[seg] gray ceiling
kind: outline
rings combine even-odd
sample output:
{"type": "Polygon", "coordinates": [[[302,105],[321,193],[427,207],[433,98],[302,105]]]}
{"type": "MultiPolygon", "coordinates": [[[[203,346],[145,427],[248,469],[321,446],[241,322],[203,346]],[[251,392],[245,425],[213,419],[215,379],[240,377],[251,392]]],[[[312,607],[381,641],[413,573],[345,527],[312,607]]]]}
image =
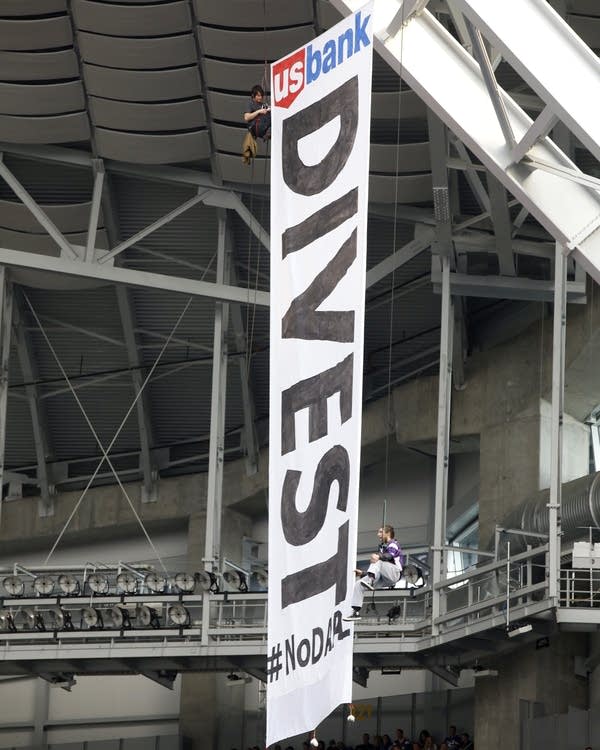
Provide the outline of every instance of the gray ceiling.
{"type": "MultiPolygon", "coordinates": [[[[241,117],[251,85],[264,80],[267,63],[303,44],[340,19],[326,0],[173,0],[0,0],[0,137],[6,165],[72,243],[85,244],[94,179],[91,167],[65,164],[59,153],[84,153],[107,161],[109,208],[105,201],[96,245],[111,248],[194,195],[193,187],[112,170],[109,165],[174,165],[206,174],[215,184],[236,190],[259,223],[268,228],[268,148],[262,143],[254,167],[243,166],[239,152],[244,132],[241,117]]],[[[128,289],[126,299],[132,321],[128,321],[114,286],[52,281],[16,273],[18,311],[11,359],[5,466],[35,476],[37,460],[25,382],[33,382],[46,437],[48,468],[55,484],[74,487],[94,469],[95,442],[28,307],[26,293],[80,397],[103,443],[108,444],[134,398],[134,372],[146,375],[187,301],[180,296],[146,289],[128,289]],[[17,347],[21,334],[28,341],[34,381],[25,378],[17,347]],[[130,323],[135,333],[135,353],[125,345],[130,323]]],[[[434,225],[427,108],[377,56],[373,79],[368,267],[372,268],[415,237],[415,225],[434,225]]],[[[163,474],[205,469],[209,428],[214,301],[195,298],[148,385],[147,426],[157,465],[163,474]]],[[[368,289],[365,340],[365,399],[384,397],[390,384],[436,369],[439,343],[439,301],[431,283],[431,254],[426,250],[368,289]]],[[[200,203],[122,254],[119,263],[128,268],[214,281],[218,210],[200,203]]],[[[241,456],[240,428],[244,421],[241,380],[246,369],[252,390],[259,443],[266,443],[268,408],[268,311],[250,304],[241,306],[246,339],[241,347],[230,326],[229,347],[247,366],[229,366],[226,420],[228,458],[241,456]]],[[[5,183],[0,180],[0,247],[58,256],[58,248],[5,183]]],[[[269,288],[269,255],[234,212],[229,212],[237,284],[249,290],[269,288]]],[[[495,316],[495,332],[510,303],[488,299],[462,303],[464,348],[484,345],[486,321],[495,316]]],[[[600,49],[600,7],[595,0],[572,0],[567,19],[591,47],[600,49]]],[[[135,410],[112,448],[130,479],[139,475],[140,430],[135,410]]],[[[482,211],[462,171],[450,172],[455,221],[482,211]]],[[[540,103],[503,62],[497,72],[499,82],[535,111],[540,103]]],[[[462,257],[465,272],[498,273],[494,247],[462,257]]],[[[519,275],[547,279],[552,268],[542,257],[517,255],[519,275]]],[[[544,244],[551,239],[529,218],[516,236],[544,244]]],[[[432,0],[430,7],[451,29],[442,0],[432,0]]],[[[573,143],[573,154],[593,172],[589,154],[573,143]]],[[[483,239],[493,238],[493,224],[487,219],[477,225],[483,239]]]]}

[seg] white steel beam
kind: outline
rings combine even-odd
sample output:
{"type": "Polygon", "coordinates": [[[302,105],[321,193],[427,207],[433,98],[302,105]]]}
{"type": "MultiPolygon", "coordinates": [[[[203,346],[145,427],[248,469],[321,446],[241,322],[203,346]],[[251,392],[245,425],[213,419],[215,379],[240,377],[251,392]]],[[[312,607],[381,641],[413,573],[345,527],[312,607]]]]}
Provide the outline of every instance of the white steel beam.
{"type": "Polygon", "coordinates": [[[511,14],[503,4],[482,0],[453,0],[466,17],[483,32],[489,41],[500,50],[507,61],[592,153],[596,158],[600,160],[600,120],[598,116],[597,93],[600,89],[600,62],[595,54],[548,3],[537,0],[521,0],[511,14]]]}
{"type": "Polygon", "coordinates": [[[13,299],[13,289],[8,270],[0,264],[0,524],[2,512],[2,496],[5,453],[7,419],[7,403],[9,379],[9,364],[11,341],[11,330],[13,299]]]}
{"type": "Polygon", "coordinates": [[[507,203],[507,196],[505,188],[494,175],[489,174],[487,182],[490,200],[490,210],[495,232],[496,251],[498,258],[500,275],[516,277],[513,249],[512,234],[512,225],[507,203]]]}
{"type": "Polygon", "coordinates": [[[69,257],[74,258],[78,257],[77,253],[62,233],[8,168],[5,164],[2,157],[2,153],[0,153],[0,175],[35,218],[57,244],[69,257]]]}
{"type": "Polygon", "coordinates": [[[454,316],[450,285],[450,258],[443,255],[440,259],[442,266],[442,294],[438,400],[436,470],[434,517],[432,583],[432,636],[438,635],[439,629],[436,621],[442,613],[441,590],[439,584],[446,578],[444,549],[445,543],[448,484],[450,424],[451,407],[454,316]]]}
{"type": "Polygon", "coordinates": [[[515,146],[512,153],[513,161],[516,163],[522,160],[540,138],[546,137],[559,120],[549,106],[546,106],[520,141],[515,146]]]}
{"type": "MultiPolygon", "coordinates": [[[[220,543],[221,539],[222,487],[224,456],[224,439],[227,373],[227,334],[229,315],[229,305],[218,301],[215,306],[212,383],[211,392],[211,411],[207,489],[205,548],[203,561],[207,571],[218,572],[221,561],[220,543]]],[[[217,283],[223,283],[227,273],[226,234],[226,210],[219,210],[218,226],[217,283]]]]}
{"type": "MultiPolygon", "coordinates": [[[[70,261],[64,258],[57,258],[34,253],[29,253],[0,247],[0,263],[8,266],[37,269],[43,271],[85,278],[92,278],[102,280],[108,283],[137,287],[158,289],[190,296],[201,296],[223,301],[247,303],[248,295],[247,289],[217,283],[213,283],[119,267],[70,261]]],[[[256,304],[262,306],[269,306],[269,293],[262,291],[257,291],[252,293],[256,304]]]]}
{"type": "Polygon", "coordinates": [[[552,382],[551,441],[551,452],[549,514],[548,593],[550,598],[558,602],[560,570],[561,536],[562,461],[562,441],[564,397],[566,323],[566,311],[567,295],[566,291],[567,267],[567,260],[564,249],[557,242],[556,247],[553,325],[552,382]]]}
{"type": "MultiPolygon", "coordinates": [[[[568,248],[573,242],[577,251],[589,259],[588,269],[600,282],[600,232],[586,233],[585,229],[600,215],[600,196],[594,191],[551,174],[512,163],[512,146],[508,144],[497,117],[480,69],[476,62],[427,10],[411,18],[397,34],[385,39],[387,27],[399,9],[399,0],[375,0],[374,13],[375,47],[381,55],[474,153],[520,203],[527,208],[557,241],[568,248]]],[[[532,126],[532,120],[509,95],[499,90],[511,129],[518,142],[532,126]]],[[[531,153],[542,160],[560,167],[575,168],[570,159],[547,137],[535,144],[531,153]]],[[[513,14],[507,14],[506,24],[526,35],[531,50],[537,50],[539,45],[531,45],[531,33],[538,35],[538,27],[524,23],[519,9],[519,23],[515,25],[513,14]]],[[[346,15],[362,6],[362,0],[332,0],[332,4],[346,15]]],[[[546,52],[555,56],[572,81],[578,69],[567,64],[550,44],[546,52]]],[[[478,0],[478,6],[493,7],[498,15],[506,10],[502,4],[478,0]]],[[[524,0],[523,5],[541,7],[539,0],[524,0]]],[[[468,1],[460,0],[459,6],[463,11],[468,1]]],[[[589,91],[599,90],[597,82],[589,91]]],[[[563,28],[564,22],[557,16],[557,21],[563,28]]],[[[599,63],[594,57],[593,66],[599,63]]]]}
{"type": "Polygon", "coordinates": [[[26,315],[19,295],[15,304],[15,323],[14,327],[19,361],[22,375],[26,383],[25,389],[28,401],[37,463],[37,482],[41,493],[38,509],[40,517],[52,516],[54,512],[53,499],[53,489],[49,481],[47,460],[50,454],[46,414],[41,402],[39,388],[34,384],[38,377],[37,367],[31,345],[31,339],[26,336],[25,321],[26,315]]]}

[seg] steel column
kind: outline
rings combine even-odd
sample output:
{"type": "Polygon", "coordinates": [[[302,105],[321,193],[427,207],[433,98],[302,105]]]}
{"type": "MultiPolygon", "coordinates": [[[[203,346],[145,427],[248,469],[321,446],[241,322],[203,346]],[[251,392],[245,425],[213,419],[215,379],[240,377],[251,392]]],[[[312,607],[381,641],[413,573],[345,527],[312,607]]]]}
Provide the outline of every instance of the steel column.
{"type": "MultiPolygon", "coordinates": [[[[231,307],[231,318],[237,352],[246,352],[246,356],[238,356],[238,362],[243,405],[244,423],[242,436],[246,457],[246,469],[248,476],[256,473],[258,469],[258,447],[254,425],[255,415],[254,397],[250,381],[250,374],[248,365],[252,352],[247,351],[249,343],[242,316],[242,306],[234,303],[231,307]]],[[[231,261],[228,282],[237,286],[238,280],[234,264],[231,261]]],[[[228,226],[226,236],[228,256],[233,252],[233,242],[230,230],[228,226]]]]}
{"type": "MultiPolygon", "coordinates": [[[[211,392],[211,414],[207,490],[206,524],[204,564],[206,570],[215,572],[219,569],[221,557],[220,543],[221,539],[222,489],[224,454],[224,439],[227,369],[227,349],[226,340],[229,316],[229,303],[217,302],[215,308],[212,385],[211,392]]],[[[217,284],[223,284],[226,274],[226,212],[220,209],[218,222],[217,284]]]]}
{"type": "Polygon", "coordinates": [[[39,388],[34,384],[38,377],[38,370],[30,341],[27,336],[25,326],[26,320],[21,299],[18,299],[15,304],[16,309],[15,334],[18,355],[22,376],[27,384],[25,388],[29,407],[37,461],[37,480],[41,495],[38,507],[40,517],[50,516],[54,514],[53,497],[53,489],[49,481],[47,461],[49,456],[48,431],[46,416],[40,397],[39,388]]]}
{"type": "Polygon", "coordinates": [[[437,635],[439,631],[436,621],[441,613],[441,591],[436,585],[446,577],[444,547],[445,542],[447,493],[449,454],[450,419],[451,409],[452,361],[454,319],[452,298],[450,292],[450,259],[444,255],[441,259],[442,267],[442,295],[439,380],[436,471],[434,518],[432,588],[432,635],[437,635]]]}
{"type": "Polygon", "coordinates": [[[559,593],[559,579],[561,535],[562,459],[562,441],[564,394],[565,349],[566,329],[566,294],[567,258],[561,245],[557,242],[555,257],[555,278],[554,301],[553,334],[551,435],[551,471],[549,513],[549,574],[548,589],[550,598],[557,598],[559,593]]]}
{"type": "Polygon", "coordinates": [[[0,523],[2,508],[2,495],[7,418],[7,403],[9,379],[9,363],[11,340],[11,329],[13,294],[12,284],[8,277],[8,271],[4,266],[0,266],[0,523]]]}

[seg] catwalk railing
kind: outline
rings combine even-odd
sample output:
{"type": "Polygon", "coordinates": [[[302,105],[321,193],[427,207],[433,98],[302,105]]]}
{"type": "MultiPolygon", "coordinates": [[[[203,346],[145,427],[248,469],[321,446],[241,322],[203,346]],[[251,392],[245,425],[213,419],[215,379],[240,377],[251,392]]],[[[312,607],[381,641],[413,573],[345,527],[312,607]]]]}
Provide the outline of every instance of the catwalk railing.
{"type": "MultiPolygon", "coordinates": [[[[158,643],[164,646],[179,644],[196,653],[210,652],[264,653],[267,636],[267,592],[186,592],[178,588],[177,579],[182,587],[195,588],[193,576],[171,576],[140,570],[132,572],[114,569],[95,571],[80,569],[59,575],[30,571],[21,590],[16,576],[4,576],[3,581],[14,594],[5,591],[0,603],[0,660],[11,660],[14,648],[52,646],[54,657],[75,646],[109,644],[111,649],[138,648],[158,643]]],[[[435,623],[440,630],[435,642],[459,639],[472,632],[506,625],[554,606],[548,598],[546,570],[547,545],[528,550],[510,558],[485,563],[437,584],[441,594],[441,612],[435,623]]],[[[426,648],[431,644],[431,587],[378,590],[365,599],[362,621],[355,626],[357,645],[364,639],[380,641],[381,649],[402,649],[402,643],[410,644],[410,650],[426,648]]],[[[561,606],[600,606],[600,571],[593,571],[587,577],[580,572],[564,570],[561,577],[561,606]]]]}

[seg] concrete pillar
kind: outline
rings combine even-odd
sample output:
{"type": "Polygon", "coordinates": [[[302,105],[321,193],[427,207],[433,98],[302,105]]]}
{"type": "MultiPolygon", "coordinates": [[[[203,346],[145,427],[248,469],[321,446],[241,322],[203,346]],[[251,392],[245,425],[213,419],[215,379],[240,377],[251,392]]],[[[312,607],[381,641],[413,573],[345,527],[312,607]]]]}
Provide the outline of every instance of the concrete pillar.
{"type": "Polygon", "coordinates": [[[576,675],[576,659],[587,656],[587,635],[580,633],[562,633],[551,637],[549,647],[537,651],[534,644],[529,644],[505,657],[498,658],[489,663],[498,671],[498,677],[477,679],[475,693],[475,716],[474,735],[477,746],[489,750],[503,750],[507,748],[520,749],[520,700],[536,704],[541,715],[566,713],[570,707],[587,708],[587,679],[576,675]]]}
{"type": "MultiPolygon", "coordinates": [[[[480,435],[480,492],[479,509],[480,539],[483,546],[493,537],[495,525],[502,522],[508,512],[519,505],[522,500],[549,486],[550,480],[550,404],[541,398],[532,403],[529,407],[505,421],[483,426],[480,435]]],[[[563,429],[563,483],[589,473],[589,430],[585,425],[565,414],[563,429]]]]}

